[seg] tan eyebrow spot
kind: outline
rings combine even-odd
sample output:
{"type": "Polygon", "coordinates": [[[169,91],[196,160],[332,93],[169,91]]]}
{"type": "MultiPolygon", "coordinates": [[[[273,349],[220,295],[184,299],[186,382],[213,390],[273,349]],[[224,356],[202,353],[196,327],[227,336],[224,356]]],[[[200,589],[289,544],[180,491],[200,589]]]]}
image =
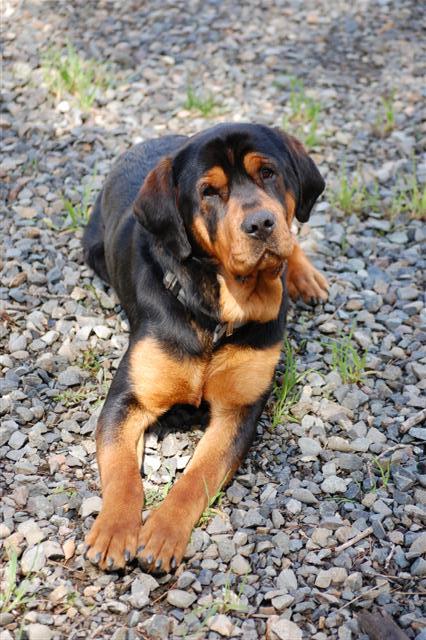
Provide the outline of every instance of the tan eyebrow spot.
{"type": "Polygon", "coordinates": [[[285,197],[285,205],[287,222],[289,227],[290,227],[295,214],[296,205],[296,201],[294,196],[291,192],[287,191],[286,190],[285,197]]]}
{"type": "Polygon", "coordinates": [[[209,185],[218,190],[226,188],[228,184],[228,180],[223,168],[218,165],[215,165],[202,175],[197,184],[200,188],[201,185],[209,185]]]}
{"type": "Polygon", "coordinates": [[[256,152],[248,152],[244,157],[243,163],[246,171],[251,177],[256,177],[261,167],[266,164],[270,164],[270,161],[266,157],[261,155],[256,152]]]}

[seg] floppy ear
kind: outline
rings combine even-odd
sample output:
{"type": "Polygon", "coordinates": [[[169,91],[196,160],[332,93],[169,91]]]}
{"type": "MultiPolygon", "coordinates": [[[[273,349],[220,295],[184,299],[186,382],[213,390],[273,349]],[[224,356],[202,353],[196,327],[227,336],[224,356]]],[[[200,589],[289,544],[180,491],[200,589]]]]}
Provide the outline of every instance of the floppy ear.
{"type": "Polygon", "coordinates": [[[296,217],[300,222],[304,222],[308,221],[311,211],[316,201],[325,188],[325,182],[314,162],[309,156],[301,142],[295,138],[280,131],[283,137],[287,147],[292,165],[298,181],[298,194],[296,208],[296,217]]]}
{"type": "Polygon", "coordinates": [[[180,260],[188,258],[191,252],[191,247],[185,229],[183,220],[177,207],[176,189],[173,182],[172,159],[164,158],[147,176],[139,192],[134,204],[134,212],[141,225],[158,238],[172,254],[180,260]]]}

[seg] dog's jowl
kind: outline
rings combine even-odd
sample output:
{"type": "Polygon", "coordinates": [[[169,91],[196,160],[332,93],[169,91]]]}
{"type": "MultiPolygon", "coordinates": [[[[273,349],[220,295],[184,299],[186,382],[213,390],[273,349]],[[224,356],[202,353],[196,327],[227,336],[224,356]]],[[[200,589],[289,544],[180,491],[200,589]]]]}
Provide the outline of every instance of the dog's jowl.
{"type": "Polygon", "coordinates": [[[259,125],[222,124],[192,137],[170,136],[139,144],[118,159],[98,197],[84,236],[85,257],[89,265],[116,290],[130,323],[130,341],[111,386],[97,426],[97,452],[104,505],[86,540],[88,558],[102,568],[117,569],[136,556],[150,570],[170,571],[180,563],[193,528],[210,499],[223,484],[231,480],[253,439],[256,423],[267,398],[280,351],[288,297],[301,297],[306,301],[327,299],[327,282],[307,259],[291,232],[293,217],[305,223],[325,183],[300,142],[278,130],[259,125]],[[145,431],[176,405],[206,406],[209,424],[184,474],[176,482],[161,506],[142,524],[144,493],[140,471],[145,431]]]}

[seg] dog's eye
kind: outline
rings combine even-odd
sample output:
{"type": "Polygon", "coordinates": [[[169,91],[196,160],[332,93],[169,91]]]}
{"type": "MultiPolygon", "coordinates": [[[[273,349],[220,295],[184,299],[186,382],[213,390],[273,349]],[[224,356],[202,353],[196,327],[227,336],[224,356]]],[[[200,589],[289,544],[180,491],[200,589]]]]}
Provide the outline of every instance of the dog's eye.
{"type": "Polygon", "coordinates": [[[274,174],[274,171],[269,167],[263,166],[265,167],[261,167],[260,171],[260,175],[263,180],[266,180],[272,178],[274,174]]]}
{"type": "Polygon", "coordinates": [[[209,185],[207,185],[202,188],[202,196],[205,197],[209,197],[219,195],[217,189],[209,185]]]}

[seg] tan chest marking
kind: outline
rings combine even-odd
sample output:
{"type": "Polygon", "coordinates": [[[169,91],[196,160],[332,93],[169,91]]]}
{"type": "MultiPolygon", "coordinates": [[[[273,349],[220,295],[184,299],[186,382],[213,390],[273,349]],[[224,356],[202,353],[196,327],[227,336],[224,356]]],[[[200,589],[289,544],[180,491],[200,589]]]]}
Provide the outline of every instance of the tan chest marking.
{"type": "Polygon", "coordinates": [[[220,287],[220,316],[223,322],[256,322],[265,323],[274,319],[278,316],[282,300],[283,289],[281,279],[274,274],[269,274],[265,272],[259,272],[253,279],[243,284],[232,278],[227,279],[218,275],[220,287]]]}
{"type": "Polygon", "coordinates": [[[273,378],[274,370],[279,358],[281,344],[279,343],[267,349],[258,350],[247,347],[242,347],[235,345],[226,345],[214,355],[207,367],[203,396],[206,400],[212,403],[218,403],[225,406],[243,406],[251,404],[258,400],[267,390],[273,378]]]}
{"type": "Polygon", "coordinates": [[[133,390],[140,403],[148,410],[156,413],[165,411],[175,404],[186,403],[198,406],[203,397],[209,402],[231,407],[249,405],[258,400],[267,390],[271,382],[280,352],[280,343],[267,349],[260,350],[234,345],[226,345],[208,359],[184,358],[179,361],[168,354],[154,338],[146,338],[133,348],[130,371],[133,390]]]}

